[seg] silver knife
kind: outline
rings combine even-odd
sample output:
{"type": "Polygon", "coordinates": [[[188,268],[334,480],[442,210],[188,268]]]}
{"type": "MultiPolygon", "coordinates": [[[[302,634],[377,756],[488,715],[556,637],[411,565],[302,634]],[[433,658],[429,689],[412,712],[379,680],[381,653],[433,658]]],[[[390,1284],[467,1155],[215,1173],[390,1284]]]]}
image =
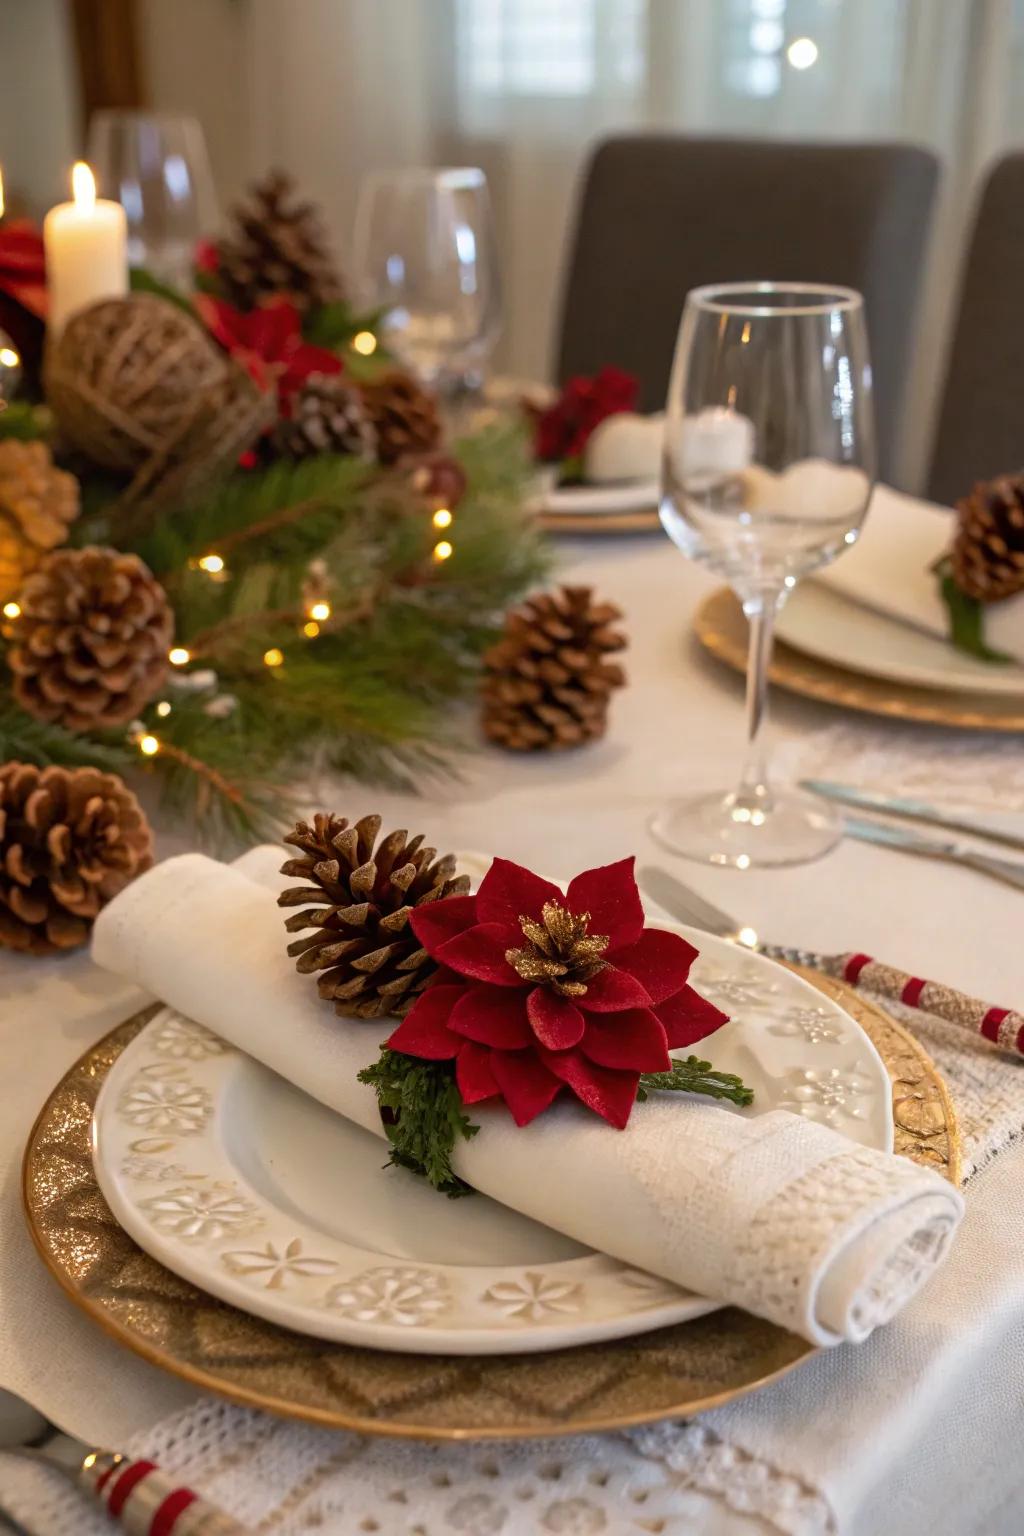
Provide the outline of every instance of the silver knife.
{"type": "Polygon", "coordinates": [[[826,780],[803,779],[801,785],[817,794],[841,804],[901,817],[941,827],[948,831],[961,832],[980,837],[1016,850],[1024,851],[1024,837],[988,827],[974,820],[953,816],[926,802],[910,798],[895,797],[826,780]]]}
{"type": "Polygon", "coordinates": [[[966,845],[957,842],[925,837],[901,827],[855,818],[846,818],[844,833],[857,839],[915,854],[960,864],[1024,890],[1024,862],[1006,860],[982,853],[966,845]]]}
{"type": "Polygon", "coordinates": [[[650,894],[663,910],[672,918],[772,958],[821,970],[828,969],[829,958],[818,952],[763,942],[753,927],[739,925],[734,917],[718,908],[669,873],[656,866],[646,866],[637,871],[638,882],[643,891],[650,894]]]}

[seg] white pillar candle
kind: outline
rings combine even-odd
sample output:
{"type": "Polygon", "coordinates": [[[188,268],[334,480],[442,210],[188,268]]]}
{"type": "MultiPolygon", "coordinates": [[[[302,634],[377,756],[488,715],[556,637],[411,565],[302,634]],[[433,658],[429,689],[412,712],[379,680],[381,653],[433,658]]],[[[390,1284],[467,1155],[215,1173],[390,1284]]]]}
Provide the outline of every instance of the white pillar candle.
{"type": "Polygon", "coordinates": [[[122,296],[128,291],[127,222],[124,209],[117,202],[96,199],[94,179],[88,166],[79,161],[72,170],[73,202],[54,206],[45,217],[43,229],[47,275],[48,311],[47,321],[49,334],[56,338],[72,313],[102,299],[122,296]]]}
{"type": "Polygon", "coordinates": [[[752,460],[755,446],[753,422],[745,415],[727,407],[709,407],[682,418],[679,447],[687,476],[694,474],[734,474],[746,469],[752,460]]]}

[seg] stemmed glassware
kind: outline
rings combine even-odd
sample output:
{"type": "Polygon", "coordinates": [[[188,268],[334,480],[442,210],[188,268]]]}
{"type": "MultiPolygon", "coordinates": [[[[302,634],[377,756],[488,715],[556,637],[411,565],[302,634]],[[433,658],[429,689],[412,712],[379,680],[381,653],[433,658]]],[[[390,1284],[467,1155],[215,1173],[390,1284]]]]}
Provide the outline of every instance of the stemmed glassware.
{"type": "Polygon", "coordinates": [[[121,203],[127,215],[129,266],[144,267],[157,279],[184,290],[191,288],[194,256],[198,240],[217,226],[218,211],[204,136],[199,123],[191,117],[117,110],[96,112],[91,120],[87,151],[101,194],[121,203]]]}
{"type": "Polygon", "coordinates": [[[726,578],[740,600],[749,625],[747,684],[748,754],[738,787],[732,792],[679,798],[659,811],[651,822],[652,833],[668,849],[699,861],[743,868],[801,863],[825,853],[841,836],[841,815],[816,797],[769,784],[764,745],[768,674],[775,619],[799,578],[837,558],[855,540],[866,513],[875,473],[872,385],[862,297],[852,290],[811,283],[748,282],[705,287],[691,292],[686,299],[671,376],[664,443],[661,521],[681,551],[726,578]]]}
{"type": "Polygon", "coordinates": [[[481,372],[500,331],[500,298],[494,235],[486,176],[477,168],[407,169],[373,172],[361,186],[354,226],[352,275],[363,303],[385,310],[385,342],[427,383],[441,386],[481,372]]]}

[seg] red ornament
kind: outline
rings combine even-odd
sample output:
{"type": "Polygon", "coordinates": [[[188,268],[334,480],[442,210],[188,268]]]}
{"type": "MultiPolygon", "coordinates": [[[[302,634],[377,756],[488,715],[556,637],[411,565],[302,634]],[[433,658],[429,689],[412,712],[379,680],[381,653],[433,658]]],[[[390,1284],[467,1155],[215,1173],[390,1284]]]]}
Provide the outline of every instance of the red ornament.
{"type": "Polygon", "coordinates": [[[289,300],[279,299],[244,314],[213,295],[197,294],[194,300],[195,309],[216,341],[242,365],[258,385],[266,391],[274,387],[283,406],[311,374],[336,374],[342,371],[342,362],[335,353],[303,341],[299,311],[289,300]]]}
{"type": "Polygon", "coordinates": [[[419,1058],[454,1061],[458,1087],[465,1104],[502,1098],[519,1126],[528,1124],[565,1089],[617,1128],[627,1124],[642,1073],[670,1070],[669,1049],[690,1046],[727,1022],[727,1017],[686,983],[697,950],[679,935],[646,926],[631,858],[577,875],[564,895],[556,886],[512,862],[495,858],[476,895],[454,897],[414,909],[409,920],[417,938],[442,969],[386,1043],[391,1050],[419,1058]]]}
{"type": "Polygon", "coordinates": [[[414,491],[421,496],[434,508],[446,507],[453,512],[465,494],[468,482],[466,473],[459,461],[449,454],[438,452],[418,456],[409,462],[411,470],[410,478],[414,491]]]}
{"type": "Polygon", "coordinates": [[[559,462],[581,458],[587,442],[597,426],[609,416],[634,409],[638,398],[639,382],[635,376],[608,365],[593,377],[575,376],[565,384],[557,401],[536,415],[534,429],[534,449],[537,459],[546,462],[559,462]]]}

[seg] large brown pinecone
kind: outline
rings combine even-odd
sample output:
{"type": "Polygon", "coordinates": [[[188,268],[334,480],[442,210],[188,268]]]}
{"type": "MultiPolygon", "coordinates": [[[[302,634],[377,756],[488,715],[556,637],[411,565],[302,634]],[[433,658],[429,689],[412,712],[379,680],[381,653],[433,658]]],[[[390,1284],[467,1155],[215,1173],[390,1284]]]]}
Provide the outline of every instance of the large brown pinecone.
{"type": "Polygon", "coordinates": [[[419,384],[411,374],[395,368],[361,385],[364,403],[377,437],[377,457],[382,465],[391,465],[411,455],[429,453],[439,446],[442,434],[441,422],[435,398],[419,384]]]}
{"type": "Polygon", "coordinates": [[[355,455],[367,459],[374,458],[376,437],[359,389],[342,375],[312,374],[290,400],[290,415],[281,419],[274,434],[274,445],[278,452],[291,459],[323,454],[355,455]]]}
{"type": "Polygon", "coordinates": [[[976,484],[970,495],[958,502],[959,523],[951,553],[953,577],[958,587],[969,596],[984,602],[997,601],[1024,590],[1024,470],[976,484]]]}
{"type": "Polygon", "coordinates": [[[227,301],[243,311],[255,309],[267,299],[286,295],[302,313],[344,299],[343,285],[315,206],[297,200],[292,179],[281,171],[272,171],[250,188],[249,199],[232,210],[232,232],[217,244],[218,274],[227,301]]]}
{"type": "Polygon", "coordinates": [[[80,508],[79,485],[75,476],[54,466],[49,448],[41,442],[25,442],[10,439],[0,442],[0,604],[16,597],[28,573],[35,568],[45,553],[63,543],[80,508]]]}
{"type": "Polygon", "coordinates": [[[607,658],[627,645],[624,635],[613,627],[622,614],[610,603],[594,603],[591,588],[566,586],[555,592],[535,595],[507,615],[503,636],[485,655],[482,688],[482,726],[488,739],[513,750],[547,750],[571,747],[604,734],[610,693],[626,681],[622,667],[607,658]]]}
{"type": "Polygon", "coordinates": [[[321,997],[334,1001],[336,1013],[372,1020],[388,1014],[404,1016],[437,969],[407,922],[414,907],[468,891],[469,876],[456,876],[454,855],[436,859],[435,849],[424,847],[421,835],[408,842],[405,830],[392,832],[374,849],[382,818],[371,814],[350,826],[346,818],[317,813],[311,825],[301,821],[283,841],[301,850],[301,857],[287,860],[280,871],[308,883],[281,892],[278,905],[304,907],[285,922],[288,932],[314,931],[287,946],[301,973],[319,972],[318,987],[321,997]]]}
{"type": "Polygon", "coordinates": [[[14,623],[14,642],[8,654],[16,699],[32,716],[76,731],[117,726],[132,720],[157,692],[166,673],[168,648],[173,635],[173,614],[164,590],[138,556],[104,548],[62,549],[49,554],[27,580],[19,596],[21,614],[14,623]]]}
{"type": "Polygon", "coordinates": [[[119,777],[87,766],[72,770],[10,762],[0,767],[0,946],[37,955],[74,947],[86,942],[92,921],[103,906],[153,863],[151,831],[138,801],[119,777]]]}

